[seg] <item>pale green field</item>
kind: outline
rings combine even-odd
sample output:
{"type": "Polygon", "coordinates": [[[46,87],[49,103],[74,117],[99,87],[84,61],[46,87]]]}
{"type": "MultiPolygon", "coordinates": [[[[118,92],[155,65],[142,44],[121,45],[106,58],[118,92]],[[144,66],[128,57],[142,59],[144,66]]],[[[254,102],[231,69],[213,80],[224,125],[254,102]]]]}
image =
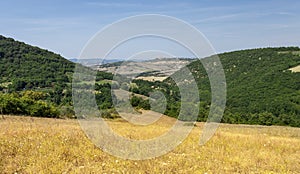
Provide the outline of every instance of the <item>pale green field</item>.
{"type": "MultiPolygon", "coordinates": [[[[203,123],[198,123],[186,140],[173,151],[163,156],[148,160],[138,161],[125,160],[117,158],[105,153],[90,142],[82,131],[76,120],[49,119],[11,116],[5,116],[5,119],[0,119],[0,173],[117,173],[300,173],[300,129],[287,127],[272,127],[222,124],[214,136],[208,143],[203,146],[198,145],[203,123]]],[[[167,131],[174,122],[171,118],[163,117],[159,122],[149,126],[134,126],[121,120],[107,121],[114,131],[122,135],[136,139],[152,138],[167,131]]]]}

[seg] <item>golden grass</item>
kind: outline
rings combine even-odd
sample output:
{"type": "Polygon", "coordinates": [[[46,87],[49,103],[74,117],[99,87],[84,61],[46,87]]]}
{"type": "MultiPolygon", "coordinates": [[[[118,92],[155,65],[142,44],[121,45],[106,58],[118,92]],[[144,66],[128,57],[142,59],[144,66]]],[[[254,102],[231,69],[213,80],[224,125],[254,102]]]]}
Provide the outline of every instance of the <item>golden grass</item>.
{"type": "Polygon", "coordinates": [[[166,79],[167,78],[169,77],[165,76],[163,77],[153,76],[141,76],[136,78],[137,79],[141,79],[147,81],[154,81],[152,82],[157,81],[162,81],[166,79]]]}
{"type": "MultiPolygon", "coordinates": [[[[259,126],[235,125],[222,124],[214,136],[208,143],[203,146],[199,146],[199,137],[204,123],[198,123],[186,140],[173,151],[163,156],[148,160],[138,161],[125,160],[114,157],[104,152],[92,144],[82,131],[76,120],[68,120],[5,116],[5,119],[0,119],[0,173],[115,173],[300,173],[300,128],[278,127],[273,126],[269,127],[259,126]]],[[[169,123],[175,122],[170,118],[161,118],[158,123],[146,127],[142,126],[132,125],[121,120],[116,120],[108,121],[109,125],[118,133],[125,136],[137,139],[143,139],[146,137],[155,137],[170,128],[169,123]]]]}

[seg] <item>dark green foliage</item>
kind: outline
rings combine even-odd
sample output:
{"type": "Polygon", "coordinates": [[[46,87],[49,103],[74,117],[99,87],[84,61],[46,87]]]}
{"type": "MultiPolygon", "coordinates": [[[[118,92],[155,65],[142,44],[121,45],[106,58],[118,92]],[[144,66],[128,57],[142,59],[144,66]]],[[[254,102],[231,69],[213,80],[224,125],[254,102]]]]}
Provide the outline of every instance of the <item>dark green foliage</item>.
{"type": "Polygon", "coordinates": [[[111,73],[106,72],[98,71],[96,75],[96,81],[100,81],[105,79],[110,80],[112,80],[114,75],[111,73]]]}
{"type": "Polygon", "coordinates": [[[132,106],[137,108],[138,109],[142,109],[149,110],[150,108],[149,100],[147,100],[149,99],[145,100],[140,97],[138,97],[134,95],[134,96],[131,97],[130,102],[132,106]]]}
{"type": "Polygon", "coordinates": [[[103,118],[107,118],[112,119],[119,118],[120,117],[115,109],[104,109],[100,111],[102,119],[103,118]]]}
{"type": "Polygon", "coordinates": [[[155,70],[154,71],[150,71],[141,73],[136,76],[137,77],[144,76],[142,77],[153,76],[159,76],[157,77],[162,76],[163,76],[165,75],[159,72],[161,71],[155,70]]]}
{"type": "MultiPolygon", "coordinates": [[[[294,73],[287,69],[300,65],[300,57],[297,53],[300,49],[296,47],[281,47],[279,48],[269,48],[245,50],[220,54],[219,56],[223,66],[227,82],[227,104],[222,122],[231,123],[259,124],[266,125],[281,125],[300,126],[300,73],[294,73]]],[[[181,99],[179,89],[173,80],[172,76],[180,77],[182,74],[181,69],[163,82],[149,82],[141,80],[136,80],[132,81],[138,86],[130,89],[132,92],[148,96],[155,88],[164,93],[167,100],[167,106],[165,114],[174,117],[178,117],[181,108],[181,99]]],[[[211,88],[207,73],[204,68],[201,62],[198,60],[191,63],[187,66],[192,73],[198,85],[200,98],[200,107],[198,117],[198,121],[206,121],[209,112],[211,101],[211,88]]]]}
{"type": "MultiPolygon", "coordinates": [[[[300,92],[300,73],[293,73],[288,69],[300,64],[300,56],[292,52],[299,51],[297,47],[270,48],[245,50],[221,54],[219,56],[223,66],[227,83],[227,104],[226,111],[224,115],[223,122],[232,123],[241,123],[254,124],[273,125],[271,124],[283,125],[300,126],[299,122],[300,108],[300,92]]],[[[200,98],[206,105],[210,103],[210,86],[207,74],[200,61],[195,61],[187,66],[193,74],[199,87],[200,98]]],[[[201,106],[198,120],[203,121],[207,114],[208,108],[201,106]]],[[[173,84],[169,78],[164,82],[173,84]]]]}
{"type": "Polygon", "coordinates": [[[69,72],[73,72],[75,65],[71,62],[63,58],[59,55],[36,47],[30,46],[24,43],[15,41],[12,39],[1,36],[0,37],[0,83],[7,82],[13,82],[9,89],[12,91],[18,91],[26,89],[30,89],[40,87],[51,87],[57,83],[67,83],[71,82],[71,78],[69,72]]]}
{"type": "Polygon", "coordinates": [[[0,113],[3,114],[27,115],[45,117],[58,117],[59,113],[59,112],[56,107],[55,107],[50,103],[31,96],[25,95],[22,96],[16,93],[10,94],[1,94],[0,92],[0,113]]]}
{"type": "Polygon", "coordinates": [[[154,90],[150,87],[156,84],[154,83],[156,82],[150,82],[142,80],[133,80],[132,82],[136,84],[138,86],[136,87],[132,87],[128,90],[134,93],[140,94],[145,96],[149,96],[150,95],[148,94],[154,90]]]}
{"type": "MultiPolygon", "coordinates": [[[[227,104],[222,122],[233,123],[300,126],[300,73],[294,73],[287,69],[300,65],[299,47],[281,47],[279,48],[269,48],[245,50],[219,54],[226,76],[227,86],[227,104]]],[[[72,89],[71,85],[75,64],[54,53],[0,36],[0,92],[0,114],[16,114],[49,117],[56,117],[60,114],[69,117],[73,117],[72,89]]],[[[113,107],[115,97],[111,93],[111,89],[123,89],[149,97],[154,92],[158,91],[164,95],[166,102],[164,114],[177,118],[181,110],[181,106],[185,104],[191,108],[183,112],[186,116],[198,111],[198,121],[206,121],[211,106],[211,86],[206,72],[200,61],[195,61],[187,66],[194,77],[199,88],[200,102],[182,103],[179,88],[171,76],[163,82],[151,82],[140,80],[133,80],[133,84],[125,77],[104,72],[96,72],[96,82],[94,90],[88,78],[85,82],[74,82],[73,85],[80,89],[90,89],[91,96],[95,94],[96,102],[106,118],[114,118],[117,114],[113,107]],[[201,106],[199,111],[193,109],[197,105],[201,106]]],[[[133,95],[130,102],[136,108],[150,109],[150,100],[133,95]]],[[[183,73],[181,69],[173,75],[182,78],[183,73]]],[[[148,72],[149,76],[159,72],[148,72]]],[[[82,98],[88,100],[90,96],[82,96],[82,98]]],[[[182,120],[191,120],[188,116],[182,120]]],[[[124,62],[118,62],[114,64],[121,64],[124,62]]],[[[85,67],[86,71],[92,71],[85,67]]]]}
{"type": "Polygon", "coordinates": [[[59,110],[60,114],[60,117],[67,118],[75,118],[75,114],[73,106],[68,105],[65,105],[61,106],[59,110]]]}
{"type": "Polygon", "coordinates": [[[96,100],[97,104],[98,105],[100,109],[107,109],[112,108],[113,104],[112,98],[113,99],[111,92],[111,85],[108,83],[104,83],[106,84],[96,84],[95,86],[95,90],[98,92],[95,95],[96,100]]]}
{"type": "MultiPolygon", "coordinates": [[[[17,114],[48,117],[68,117],[72,118],[74,114],[72,99],[72,89],[71,85],[75,64],[54,53],[13,40],[13,39],[0,36],[0,91],[8,92],[10,94],[0,94],[2,98],[0,108],[1,113],[6,114],[17,114]]],[[[103,85],[105,86],[100,86],[102,93],[96,96],[100,108],[111,108],[112,104],[110,92],[110,87],[103,85]]],[[[105,79],[109,80],[113,80],[113,74],[104,72],[97,72],[96,76],[96,80],[100,81],[105,79]]],[[[91,84],[79,82],[75,86],[85,89],[91,88],[91,84]]],[[[83,69],[81,70],[92,71],[85,67],[80,67],[83,69]]]]}

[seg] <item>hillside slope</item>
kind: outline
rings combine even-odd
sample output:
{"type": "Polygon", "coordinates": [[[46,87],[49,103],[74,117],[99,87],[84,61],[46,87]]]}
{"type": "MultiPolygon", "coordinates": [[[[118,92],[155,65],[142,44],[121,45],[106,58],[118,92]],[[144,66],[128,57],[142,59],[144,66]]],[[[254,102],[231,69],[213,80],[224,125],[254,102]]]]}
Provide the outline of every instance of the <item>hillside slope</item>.
{"type": "MultiPolygon", "coordinates": [[[[227,85],[227,103],[225,113],[222,121],[228,123],[245,123],[249,124],[282,125],[300,126],[300,73],[293,68],[300,66],[300,49],[297,47],[282,47],[280,48],[267,48],[244,50],[220,54],[219,56],[223,66],[226,77],[227,85]]],[[[62,114],[73,114],[72,107],[72,93],[71,86],[72,76],[75,64],[54,53],[13,40],[13,39],[0,36],[0,91],[5,91],[0,94],[0,113],[7,114],[20,114],[40,116],[55,116],[59,115],[58,110],[62,114]],[[26,92],[33,89],[35,92],[26,92]]],[[[173,117],[177,117],[181,106],[180,99],[180,93],[178,88],[171,78],[168,78],[162,82],[155,82],[140,80],[133,80],[134,86],[120,77],[123,81],[118,84],[114,84],[114,89],[118,89],[124,87],[129,88],[131,92],[148,96],[157,89],[161,91],[166,96],[167,104],[165,114],[173,117]]],[[[205,70],[199,61],[194,61],[187,66],[193,74],[199,88],[200,96],[200,109],[198,117],[198,121],[206,121],[207,116],[210,108],[210,85],[208,77],[205,70]]],[[[97,72],[96,82],[100,83],[96,85],[95,90],[99,91],[96,96],[98,106],[102,109],[113,109],[111,90],[112,87],[109,82],[113,79],[113,75],[109,73],[97,72]]],[[[149,101],[144,102],[140,99],[134,98],[136,106],[141,108],[145,107],[149,109],[149,101]]],[[[154,71],[141,74],[147,76],[162,75],[157,71],[154,71]]],[[[91,84],[81,82],[77,85],[86,86],[91,84]]],[[[183,74],[179,69],[175,74],[183,74]]]]}
{"type": "MultiPolygon", "coordinates": [[[[55,53],[17,41],[11,38],[7,38],[0,35],[0,114],[6,114],[25,115],[47,117],[74,117],[72,98],[72,88],[71,84],[73,76],[73,72],[76,64],[55,53]]],[[[112,105],[105,104],[105,101],[110,101],[111,97],[108,83],[99,87],[103,92],[98,94],[98,96],[101,100],[100,104],[105,105],[105,110],[112,105]]],[[[98,81],[106,79],[112,80],[112,74],[102,72],[98,72],[96,78],[98,81]]],[[[78,85],[85,87],[91,85],[87,83],[78,82],[78,85]]],[[[81,66],[84,69],[92,71],[90,68],[81,66]]]]}
{"type": "Polygon", "coordinates": [[[52,87],[56,83],[63,83],[70,82],[73,69],[75,66],[75,64],[65,59],[59,55],[49,51],[20,42],[14,40],[0,35],[0,86],[4,87],[13,82],[14,90],[29,89],[39,87],[52,87]]]}
{"type": "Polygon", "coordinates": [[[155,79],[159,80],[160,78],[163,79],[167,78],[170,75],[184,67],[192,61],[193,61],[193,59],[181,58],[157,58],[155,59],[148,60],[142,61],[122,61],[111,63],[101,65],[96,68],[97,70],[102,71],[121,74],[130,78],[135,77],[140,77],[140,79],[148,79],[142,77],[152,77],[155,79]]]}
{"type": "MultiPolygon", "coordinates": [[[[300,63],[299,48],[295,47],[265,48],[236,51],[227,53],[219,54],[225,73],[227,86],[227,102],[224,116],[222,121],[228,123],[245,123],[249,124],[282,125],[300,126],[300,72],[291,72],[290,68],[297,67],[300,63]]],[[[131,90],[147,96],[148,91],[152,91],[153,86],[158,86],[165,95],[168,100],[167,110],[163,113],[170,116],[177,117],[180,109],[180,93],[171,77],[174,76],[181,76],[183,74],[181,69],[174,74],[162,83],[154,82],[147,82],[139,80],[134,81],[139,87],[131,90]]],[[[193,74],[195,80],[198,85],[201,100],[199,104],[200,106],[198,121],[206,121],[210,105],[211,96],[209,80],[207,74],[199,60],[191,63],[187,66],[193,74]]],[[[204,61],[210,58],[205,58],[204,61]]]]}
{"type": "MultiPolygon", "coordinates": [[[[287,124],[300,126],[300,73],[295,73],[287,69],[300,65],[300,56],[296,54],[299,48],[291,47],[289,48],[271,48],[244,50],[221,54],[219,56],[224,69],[227,83],[227,102],[226,113],[223,121],[226,122],[250,123],[261,124],[287,124]]],[[[194,74],[199,86],[201,86],[203,92],[210,89],[206,73],[199,61],[192,63],[188,66],[194,74]]]]}

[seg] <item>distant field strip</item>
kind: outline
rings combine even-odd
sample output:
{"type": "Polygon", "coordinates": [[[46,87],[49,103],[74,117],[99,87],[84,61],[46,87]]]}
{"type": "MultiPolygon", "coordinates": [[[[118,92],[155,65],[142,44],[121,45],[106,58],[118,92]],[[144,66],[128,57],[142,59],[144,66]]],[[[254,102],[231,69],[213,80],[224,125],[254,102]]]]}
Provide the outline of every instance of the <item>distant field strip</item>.
{"type": "Polygon", "coordinates": [[[300,65],[297,66],[289,69],[290,70],[293,72],[300,72],[300,65]]]}
{"type": "Polygon", "coordinates": [[[150,76],[146,77],[140,76],[141,77],[137,77],[136,79],[140,79],[150,81],[162,81],[166,79],[167,78],[169,77],[162,77],[150,76]]]}

